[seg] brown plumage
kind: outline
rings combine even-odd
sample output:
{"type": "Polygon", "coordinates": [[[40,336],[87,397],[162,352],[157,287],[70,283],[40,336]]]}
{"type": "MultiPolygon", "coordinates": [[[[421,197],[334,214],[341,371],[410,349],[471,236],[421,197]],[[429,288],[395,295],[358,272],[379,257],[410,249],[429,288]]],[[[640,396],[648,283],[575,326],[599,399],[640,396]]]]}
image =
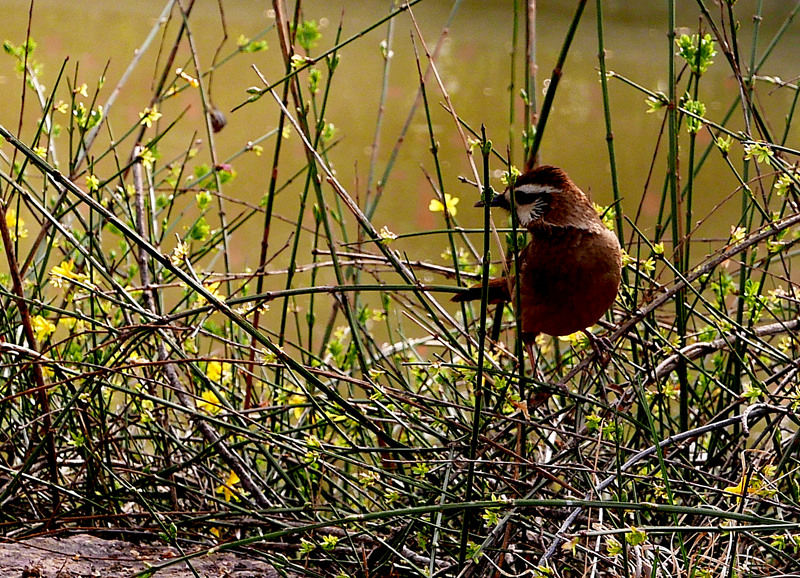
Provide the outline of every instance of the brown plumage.
{"type": "MultiPolygon", "coordinates": [[[[520,316],[523,342],[530,345],[539,333],[557,336],[570,334],[595,324],[612,305],[617,294],[621,275],[621,253],[616,235],[605,227],[589,199],[569,178],[563,170],[552,166],[539,166],[518,177],[514,186],[492,200],[491,205],[511,209],[511,196],[513,192],[518,222],[528,230],[531,242],[520,253],[520,316]]],[[[512,302],[515,280],[513,276],[489,280],[489,303],[512,302]]],[[[481,287],[475,286],[453,297],[453,302],[480,299],[481,287]]]]}

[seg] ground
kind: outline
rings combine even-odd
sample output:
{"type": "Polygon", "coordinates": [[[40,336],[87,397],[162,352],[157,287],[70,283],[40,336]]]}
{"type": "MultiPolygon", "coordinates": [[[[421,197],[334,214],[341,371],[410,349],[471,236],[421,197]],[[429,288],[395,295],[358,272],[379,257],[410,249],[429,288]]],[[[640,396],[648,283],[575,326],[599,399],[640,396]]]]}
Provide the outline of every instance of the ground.
{"type": "MultiPolygon", "coordinates": [[[[0,575],[4,578],[113,578],[128,577],[178,556],[177,550],[168,546],[135,544],[118,540],[108,540],[84,534],[61,538],[39,537],[18,542],[0,543],[0,575]]],[[[198,575],[204,578],[270,578],[280,576],[268,563],[247,558],[234,552],[219,552],[193,559],[192,564],[198,575]]],[[[196,576],[183,564],[175,564],[155,574],[159,578],[179,578],[196,576]]]]}

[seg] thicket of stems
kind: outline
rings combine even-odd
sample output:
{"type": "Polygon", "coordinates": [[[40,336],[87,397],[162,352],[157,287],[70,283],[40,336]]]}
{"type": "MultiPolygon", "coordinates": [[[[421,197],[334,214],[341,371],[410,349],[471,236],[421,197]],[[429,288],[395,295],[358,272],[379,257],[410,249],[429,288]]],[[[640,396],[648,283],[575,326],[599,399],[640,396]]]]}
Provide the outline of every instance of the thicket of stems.
{"type": "Polygon", "coordinates": [[[190,2],[169,0],[116,87],[98,81],[89,93],[77,64],[65,61],[57,75],[42,77],[30,39],[6,49],[21,78],[19,127],[0,126],[0,229],[3,247],[0,280],[0,526],[7,540],[75,528],[134,530],[178,547],[182,555],[161,565],[187,564],[212,549],[232,549],[267,560],[281,572],[325,576],[383,575],[387,564],[408,576],[590,575],[757,576],[797,571],[800,546],[798,275],[800,176],[792,133],[799,86],[769,75],[769,55],[789,40],[798,2],[761,51],[761,0],[750,15],[729,1],[713,8],[696,0],[694,36],[680,37],[673,0],[663,12],[665,92],[638,83],[607,61],[603,1],[578,0],[555,62],[537,62],[537,2],[509,2],[509,71],[508,127],[493,139],[478,118],[463,118],[438,65],[439,50],[462,3],[456,0],[438,37],[424,37],[415,19],[425,2],[387,2],[387,15],[347,38],[342,15],[335,32],[318,39],[316,24],[304,18],[304,2],[273,1],[274,25],[234,47],[221,14],[222,39],[207,63],[197,44],[212,36],[196,27],[190,2]],[[606,360],[582,339],[537,339],[537,373],[523,356],[514,310],[487,305],[488,277],[515,270],[516,250],[526,242],[514,222],[495,223],[487,205],[482,229],[462,228],[447,202],[459,178],[476,186],[475,197],[492,195],[492,170],[540,161],[540,152],[576,35],[595,35],[610,178],[593,184],[613,191],[613,205],[600,211],[627,251],[619,300],[596,330],[612,345],[606,360]],[[338,145],[327,116],[341,79],[338,59],[357,57],[374,29],[382,32],[385,67],[375,83],[380,108],[362,114],[374,127],[364,189],[338,179],[329,152],[338,145]],[[611,87],[640,93],[663,123],[640,200],[627,195],[624,206],[640,208],[647,190],[660,189],[658,218],[651,228],[636,210],[623,210],[613,128],[635,112],[617,110],[611,87]],[[395,232],[373,223],[413,121],[424,123],[430,148],[419,155],[431,197],[443,210],[440,230],[395,232]],[[249,58],[266,38],[283,77],[270,79],[254,66],[258,86],[243,93],[241,106],[263,109],[265,134],[224,153],[214,143],[221,119],[211,97],[229,62],[249,58]],[[740,197],[740,214],[728,237],[700,245],[693,232],[708,217],[696,205],[698,179],[713,161],[724,164],[740,185],[718,199],[740,197]],[[141,122],[123,127],[113,105],[144,53],[161,51],[152,91],[143,102],[141,122]],[[407,110],[387,110],[394,44],[411,35],[418,95],[407,110]],[[238,158],[263,152],[264,197],[259,205],[226,195],[238,158]],[[737,87],[719,116],[700,107],[709,62],[727,68],[737,87]],[[204,112],[202,124],[192,128],[182,114],[161,117],[160,104],[185,91],[195,91],[204,112]],[[794,92],[782,126],[769,125],[758,94],[777,90],[794,92]],[[423,236],[449,251],[445,265],[424,262],[403,249],[404,240],[423,236]],[[471,174],[451,175],[440,159],[443,141],[460,148],[471,174]],[[256,269],[235,271],[227,249],[240,244],[258,247],[256,269]],[[480,304],[451,306],[449,297],[471,282],[484,287],[480,304]],[[276,210],[281,193],[299,198],[294,215],[276,210]],[[400,134],[386,134],[386,114],[407,118],[400,134]],[[187,147],[167,153],[159,145],[178,132],[187,147]],[[744,43],[738,22],[753,17],[756,23],[744,43]],[[292,225],[288,240],[275,238],[279,219],[292,225]],[[245,224],[258,221],[262,238],[247,239],[245,224]],[[441,102],[453,122],[435,123],[441,102]],[[33,128],[22,124],[31,108],[40,119],[33,128]],[[547,91],[538,107],[539,81],[549,75],[547,91]]]}

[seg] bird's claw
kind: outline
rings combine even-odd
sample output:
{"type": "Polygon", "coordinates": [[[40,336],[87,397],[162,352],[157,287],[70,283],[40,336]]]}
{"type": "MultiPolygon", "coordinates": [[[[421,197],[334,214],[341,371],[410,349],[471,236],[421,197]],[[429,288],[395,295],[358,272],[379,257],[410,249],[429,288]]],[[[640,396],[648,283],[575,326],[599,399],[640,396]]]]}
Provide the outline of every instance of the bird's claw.
{"type": "Polygon", "coordinates": [[[611,357],[611,353],[613,350],[613,343],[605,336],[596,336],[587,330],[585,333],[596,355],[601,366],[604,367],[610,363],[611,357]]]}

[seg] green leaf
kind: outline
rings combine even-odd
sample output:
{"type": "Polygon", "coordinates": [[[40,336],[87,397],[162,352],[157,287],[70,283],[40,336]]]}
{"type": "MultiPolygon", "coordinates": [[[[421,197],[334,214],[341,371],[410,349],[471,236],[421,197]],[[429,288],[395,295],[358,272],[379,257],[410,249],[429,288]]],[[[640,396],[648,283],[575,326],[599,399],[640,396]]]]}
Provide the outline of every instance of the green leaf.
{"type": "Polygon", "coordinates": [[[321,36],[317,22],[313,20],[309,20],[301,23],[296,33],[296,42],[307,52],[314,48],[321,36]]]}
{"type": "Polygon", "coordinates": [[[203,241],[207,239],[210,233],[210,226],[207,222],[205,218],[201,216],[193,225],[189,232],[189,237],[194,240],[203,241]]]}
{"type": "Polygon", "coordinates": [[[698,75],[705,73],[708,68],[713,62],[713,58],[716,54],[714,47],[714,43],[710,34],[705,34],[701,40],[697,34],[690,36],[684,34],[675,41],[678,48],[677,55],[684,59],[692,72],[698,75]]]}

